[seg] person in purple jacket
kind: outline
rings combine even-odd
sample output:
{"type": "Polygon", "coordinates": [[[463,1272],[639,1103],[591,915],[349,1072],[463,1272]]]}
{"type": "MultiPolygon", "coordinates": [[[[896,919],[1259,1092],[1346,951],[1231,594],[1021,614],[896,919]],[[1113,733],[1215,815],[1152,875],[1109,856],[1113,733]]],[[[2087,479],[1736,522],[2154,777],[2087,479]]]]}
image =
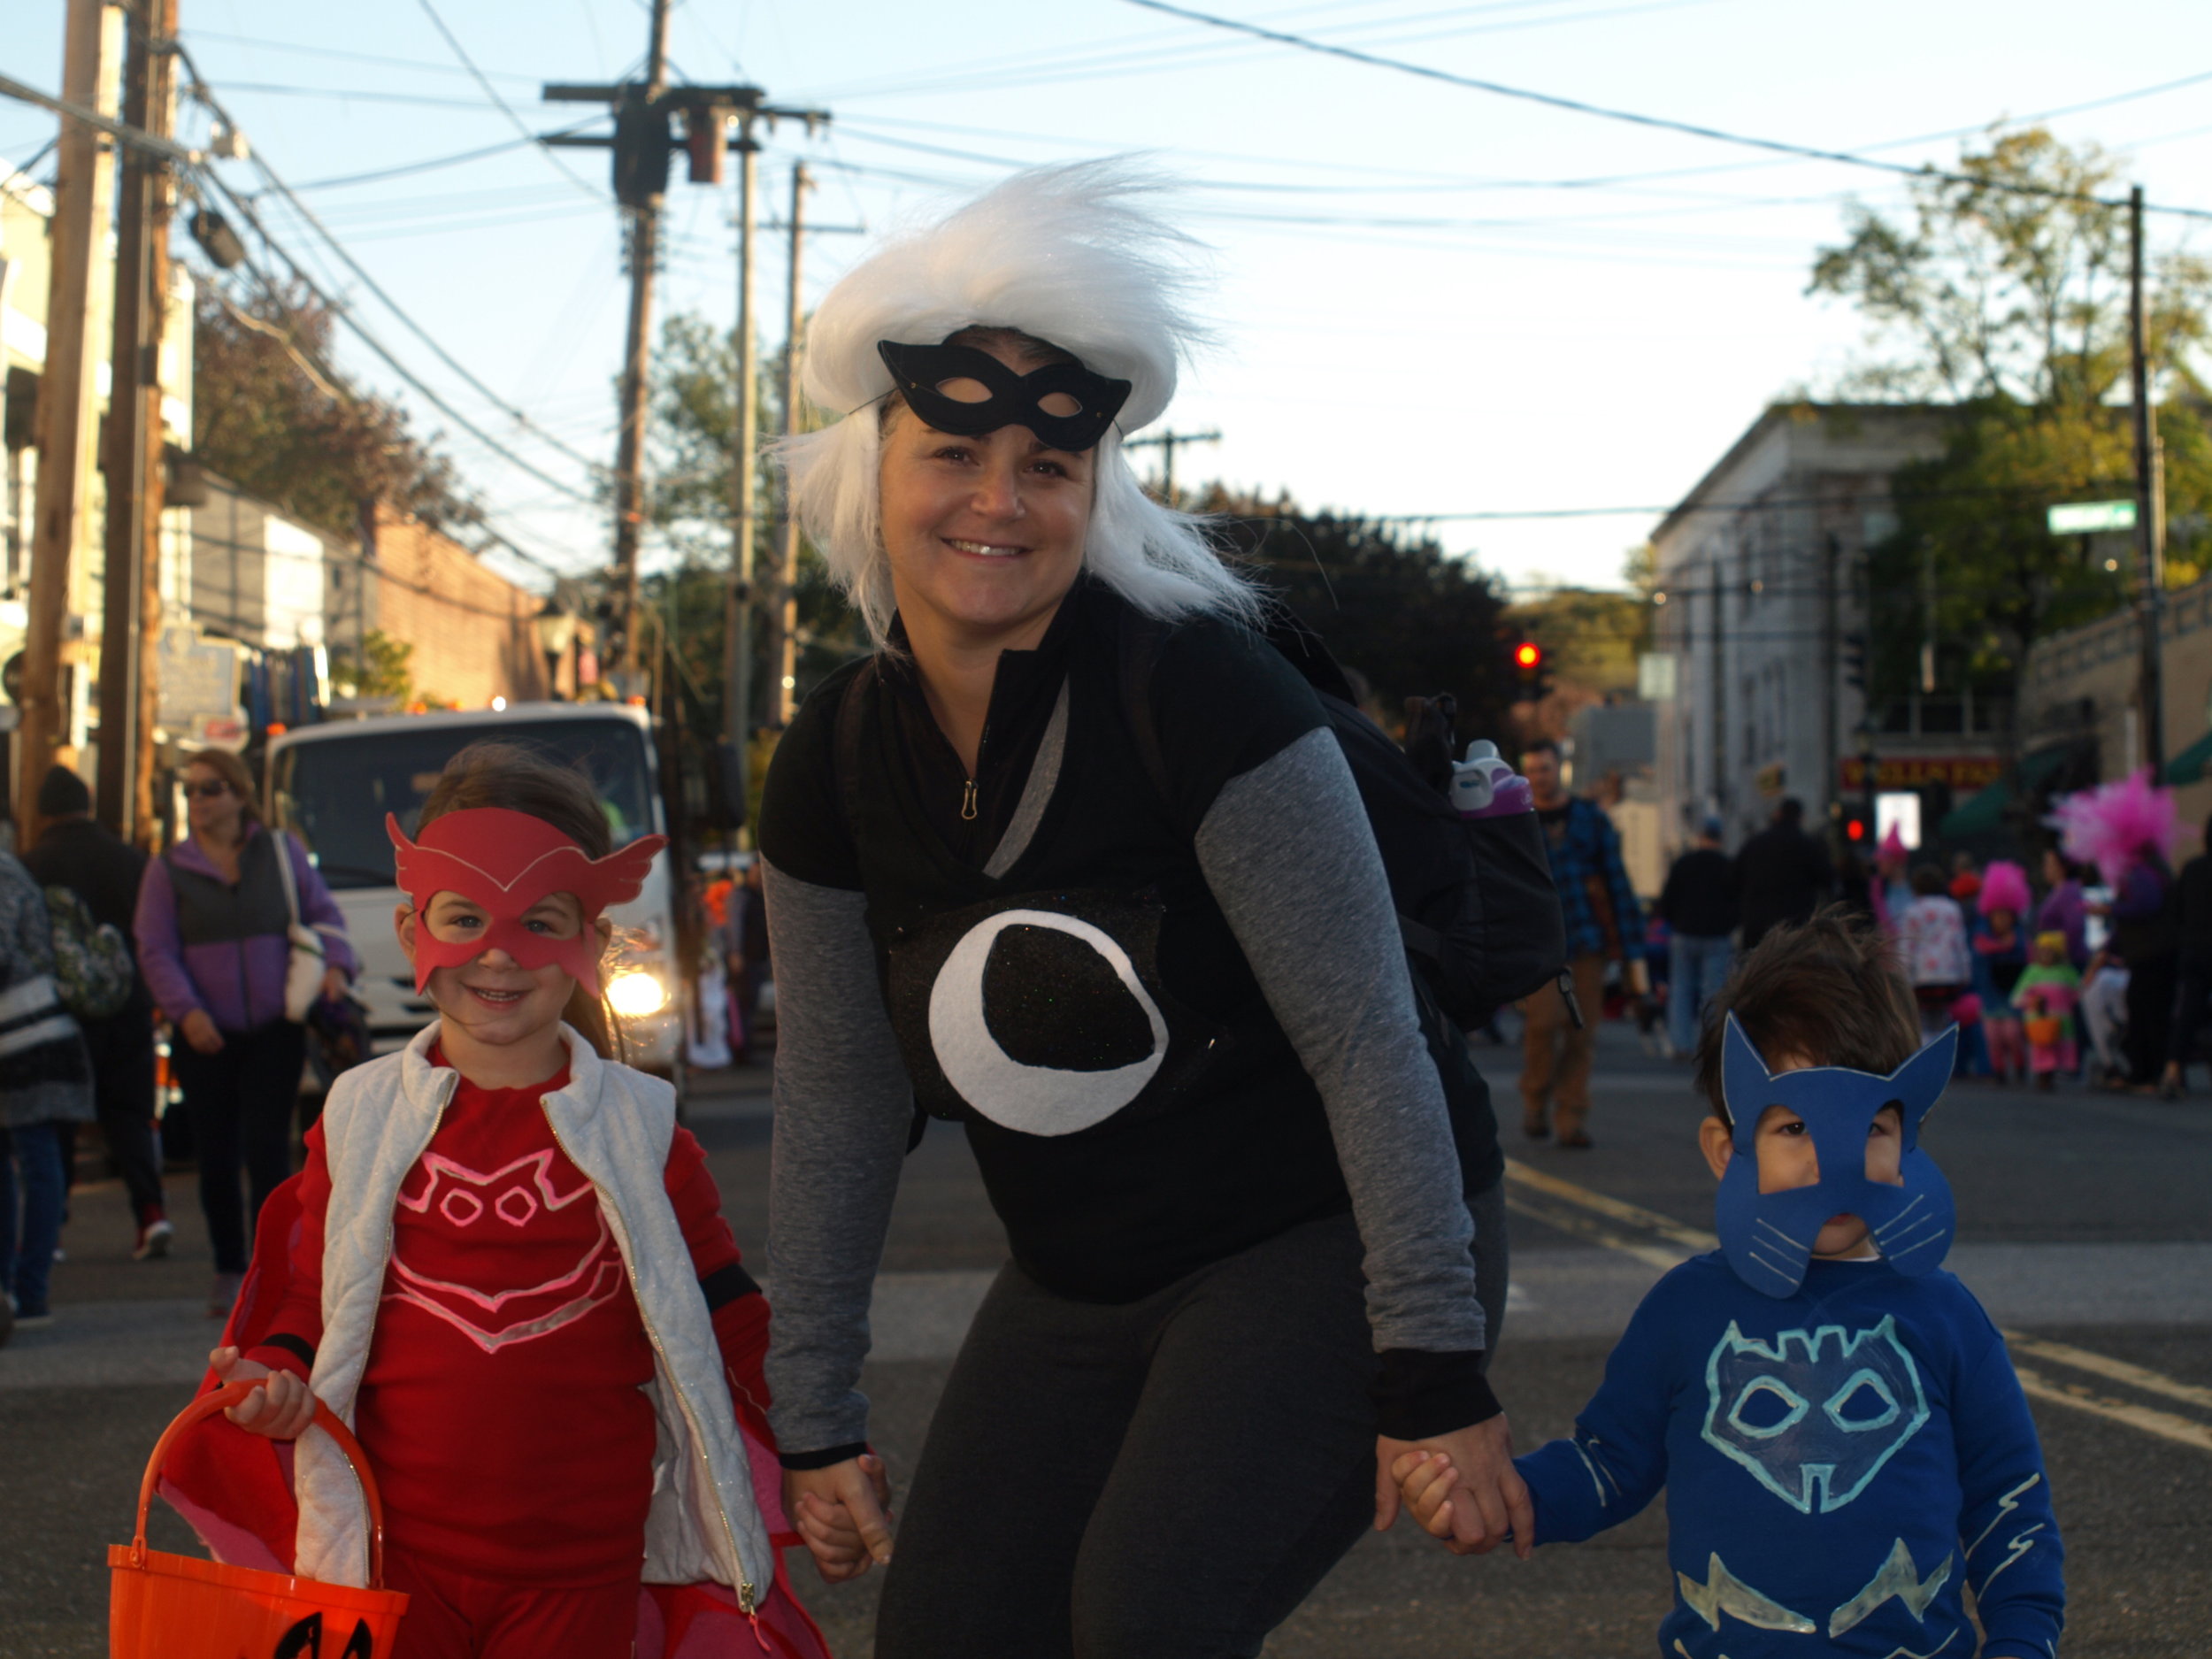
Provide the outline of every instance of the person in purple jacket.
{"type": "Polygon", "coordinates": [[[172,1046],[172,1064],[191,1122],[199,1158],[201,1201],[216,1259],[210,1317],[227,1316],[246,1268],[248,1244],[263,1201],[291,1172],[290,1122],[304,1061],[305,1027],[287,1018],[285,1002],[291,915],[276,857],[289,857],[302,922],[324,936],[327,964],[322,995],[342,997],[357,965],[345,937],[343,918],[301,845],[287,833],[264,829],[245,763],[228,752],[209,749],[188,761],[183,783],[190,833],[147,866],[133,922],[143,977],[182,1042],[172,1046]],[[241,1206],[241,1163],[248,1178],[250,1202],[241,1206]]]}

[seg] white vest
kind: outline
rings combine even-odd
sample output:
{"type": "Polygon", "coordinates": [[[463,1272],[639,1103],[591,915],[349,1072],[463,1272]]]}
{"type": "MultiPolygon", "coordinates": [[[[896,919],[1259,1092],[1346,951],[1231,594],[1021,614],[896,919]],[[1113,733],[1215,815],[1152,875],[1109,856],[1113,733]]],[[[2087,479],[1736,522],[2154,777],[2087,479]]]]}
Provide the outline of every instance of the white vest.
{"type": "MultiPolygon", "coordinates": [[[[657,1365],[647,1392],[656,1406],[657,1437],[642,1578],[657,1583],[716,1582],[733,1588],[749,1612],[772,1584],[773,1555],[754,1498],[749,1458],[733,1412],[714,1330],[664,1178],[675,1123],[673,1090],[664,1082],[602,1058],[565,1024],[571,1081],[543,1098],[543,1110],[559,1146],[592,1184],[627,1271],[657,1365]]],[[[440,1026],[434,1022],[399,1052],[358,1066],[335,1079],[322,1119],[332,1188],[325,1228],[322,1279],[323,1333],[311,1380],[314,1393],[351,1427],[391,1251],[391,1219],[400,1185],[425,1152],[459,1080],[457,1072],[428,1063],[440,1026]]],[[[295,1470],[300,1512],[294,1570],[304,1577],[359,1587],[367,1582],[367,1514],[357,1482],[329,1437],[311,1432],[297,1443],[295,1470]]]]}

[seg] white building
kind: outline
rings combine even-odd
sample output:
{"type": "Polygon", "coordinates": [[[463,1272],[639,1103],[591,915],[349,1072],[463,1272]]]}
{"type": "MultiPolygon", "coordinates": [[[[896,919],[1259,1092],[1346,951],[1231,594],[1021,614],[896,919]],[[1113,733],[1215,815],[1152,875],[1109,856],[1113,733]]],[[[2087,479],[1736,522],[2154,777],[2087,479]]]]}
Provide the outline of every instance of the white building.
{"type": "MultiPolygon", "coordinates": [[[[1847,669],[1850,638],[1865,626],[1863,551],[1894,533],[1888,480],[1899,465],[1938,452],[1942,411],[1924,406],[1797,403],[1768,409],[1663,522],[1655,533],[1655,672],[1645,680],[1659,703],[1657,786],[1662,833],[1671,848],[1684,844],[1704,816],[1721,818],[1732,846],[1763,825],[1785,795],[1803,802],[1809,828],[1825,821],[1832,803],[1863,799],[1860,729],[1869,712],[1847,669]]],[[[1872,743],[1882,787],[1933,792],[1923,816],[1929,825],[1994,775],[1990,726],[2002,712],[1972,709],[1953,696],[1874,710],[1872,743]]]]}

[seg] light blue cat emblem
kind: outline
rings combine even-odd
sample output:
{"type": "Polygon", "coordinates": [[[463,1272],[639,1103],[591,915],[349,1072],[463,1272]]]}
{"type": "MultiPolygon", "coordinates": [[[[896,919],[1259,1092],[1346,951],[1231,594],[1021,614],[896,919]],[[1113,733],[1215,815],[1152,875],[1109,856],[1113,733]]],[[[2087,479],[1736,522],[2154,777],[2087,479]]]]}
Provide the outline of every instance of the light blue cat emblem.
{"type": "Polygon", "coordinates": [[[1771,1343],[1744,1336],[1732,1320],[1709,1356],[1706,1373],[1709,1403],[1701,1434],[1706,1442],[1751,1472],[1763,1486],[1801,1513],[1824,1513],[1842,1508],[1863,1492],[1886,1463],[1932,1417],[1916,1367],[1887,1315],[1873,1328],[1847,1333],[1839,1325],[1781,1331],[1771,1343]]]}

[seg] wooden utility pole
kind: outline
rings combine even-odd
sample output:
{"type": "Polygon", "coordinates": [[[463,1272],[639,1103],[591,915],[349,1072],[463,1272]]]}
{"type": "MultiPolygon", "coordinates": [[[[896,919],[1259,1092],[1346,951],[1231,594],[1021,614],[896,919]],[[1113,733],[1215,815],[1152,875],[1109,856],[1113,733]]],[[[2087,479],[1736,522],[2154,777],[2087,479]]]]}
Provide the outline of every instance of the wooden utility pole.
{"type": "MultiPolygon", "coordinates": [[[[782,492],[773,605],[770,618],[771,723],[779,730],[788,724],[795,690],[796,646],[796,605],[795,581],[800,532],[787,482],[782,492]]],[[[802,162],[794,166],[789,224],[787,335],[783,381],[783,434],[788,439],[799,431],[800,370],[803,319],[802,284],[804,197],[811,183],[807,167],[802,162]]]]}
{"type": "Polygon", "coordinates": [[[758,148],[750,115],[740,118],[739,246],[736,339],[735,434],[732,461],[733,535],[731,566],[726,593],[724,674],[725,737],[741,754],[749,741],[751,722],[752,605],[756,557],[756,518],[758,429],[757,331],[753,315],[758,148]]]}
{"type": "MultiPolygon", "coordinates": [[[[155,652],[159,626],[158,572],[165,450],[160,355],[169,279],[167,242],[173,193],[167,161],[147,149],[131,145],[121,157],[110,400],[101,449],[106,497],[96,810],[100,821],[126,839],[144,839],[151,820],[155,652]]],[[[168,49],[175,32],[177,0],[131,0],[123,119],[132,127],[165,138],[174,118],[174,58],[168,49]]]]}
{"type": "Polygon", "coordinates": [[[2154,783],[2162,781],[2167,757],[2163,727],[2162,627],[2164,530],[2157,436],[2154,429],[2147,357],[2144,259],[2144,194],[2139,184],[2130,191],[2130,321],[2135,477],[2136,530],[2139,559],[2138,607],[2140,633],[2139,698],[2144,755],[2154,783]]]}
{"type": "Polygon", "coordinates": [[[1217,429],[1204,432],[1179,434],[1171,431],[1127,442],[1123,446],[1125,450],[1159,447],[1163,453],[1161,501],[1171,508],[1176,505],[1175,468],[1174,464],[1176,449],[1180,445],[1219,442],[1223,435],[1217,429]]]}
{"type": "MultiPolygon", "coordinates": [[[[94,265],[107,241],[113,193],[112,142],[82,121],[65,116],[60,119],[54,214],[51,223],[46,349],[36,411],[37,469],[27,626],[18,736],[15,806],[21,844],[28,844],[38,829],[34,803],[38,785],[53,763],[65,723],[61,668],[73,556],[84,519],[96,403],[96,329],[92,301],[94,265]]],[[[62,97],[113,119],[118,111],[114,70],[119,57],[121,18],[101,0],[68,0],[62,97]]]]}

